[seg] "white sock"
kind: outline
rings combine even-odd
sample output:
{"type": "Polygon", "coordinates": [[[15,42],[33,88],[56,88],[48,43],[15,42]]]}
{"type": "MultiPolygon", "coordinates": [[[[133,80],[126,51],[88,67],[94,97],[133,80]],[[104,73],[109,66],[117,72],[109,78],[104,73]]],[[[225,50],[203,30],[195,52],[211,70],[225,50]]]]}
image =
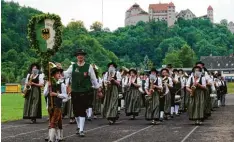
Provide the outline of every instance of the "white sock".
{"type": "Polygon", "coordinates": [[[92,115],[92,108],[89,108],[88,111],[88,117],[91,117],[92,115]]]}
{"type": "Polygon", "coordinates": [[[56,129],[56,140],[59,140],[60,138],[60,130],[58,129],[56,129]]]}
{"type": "Polygon", "coordinates": [[[54,142],[55,140],[56,129],[55,128],[51,128],[50,130],[49,141],[50,141],[54,142]]]}
{"type": "Polygon", "coordinates": [[[122,108],[118,107],[118,111],[122,110],[120,109],[122,108]]]}
{"type": "Polygon", "coordinates": [[[175,105],[175,113],[178,114],[179,106],[180,105],[175,105]]]}
{"type": "Polygon", "coordinates": [[[222,101],[218,100],[218,108],[220,106],[221,102],[222,101]]]}
{"type": "Polygon", "coordinates": [[[83,131],[84,131],[85,117],[79,117],[80,127],[80,132],[83,131]]]}
{"type": "Polygon", "coordinates": [[[160,111],[160,118],[163,118],[164,114],[164,111],[160,111]]]}
{"type": "Polygon", "coordinates": [[[59,129],[60,131],[60,140],[63,140],[63,129],[59,129]]]}
{"type": "Polygon", "coordinates": [[[77,128],[80,128],[79,117],[75,117],[76,122],[77,124],[77,128]]]}
{"type": "Polygon", "coordinates": [[[121,106],[123,109],[124,105],[124,99],[121,99],[121,106]]]}
{"type": "Polygon", "coordinates": [[[171,107],[171,116],[174,112],[174,107],[171,107]]]}

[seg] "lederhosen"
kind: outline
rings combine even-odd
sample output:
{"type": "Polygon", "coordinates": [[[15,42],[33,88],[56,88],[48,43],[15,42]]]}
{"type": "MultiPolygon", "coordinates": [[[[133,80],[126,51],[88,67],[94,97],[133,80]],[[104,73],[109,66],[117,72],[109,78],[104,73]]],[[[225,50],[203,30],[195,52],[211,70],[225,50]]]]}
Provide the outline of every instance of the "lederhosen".
{"type": "MultiPolygon", "coordinates": [[[[52,128],[57,128],[62,129],[62,99],[57,97],[57,96],[50,97],[50,94],[48,94],[48,105],[49,121],[49,127],[52,128]],[[52,106],[53,103],[53,108],[52,106]]],[[[62,91],[61,90],[62,83],[56,84],[58,83],[54,83],[53,85],[52,83],[52,92],[58,92],[60,95],[62,91]]]]}
{"type": "MultiPolygon", "coordinates": [[[[31,85],[31,90],[28,91],[26,97],[25,96],[24,108],[23,115],[23,119],[31,119],[42,118],[42,114],[41,99],[41,88],[37,86],[31,85]]],[[[37,77],[32,79],[32,83],[33,82],[37,84],[39,83],[39,78],[40,74],[38,74],[37,77]]],[[[30,79],[31,73],[28,78],[28,82],[30,79]]]]}
{"type": "Polygon", "coordinates": [[[90,82],[90,77],[88,74],[90,64],[85,63],[83,66],[78,66],[77,64],[73,64],[72,75],[72,85],[71,83],[72,89],[71,96],[73,107],[73,112],[75,117],[86,117],[86,110],[88,107],[91,100],[88,99],[90,99],[89,94],[93,92],[92,85],[91,80],[90,82]]]}

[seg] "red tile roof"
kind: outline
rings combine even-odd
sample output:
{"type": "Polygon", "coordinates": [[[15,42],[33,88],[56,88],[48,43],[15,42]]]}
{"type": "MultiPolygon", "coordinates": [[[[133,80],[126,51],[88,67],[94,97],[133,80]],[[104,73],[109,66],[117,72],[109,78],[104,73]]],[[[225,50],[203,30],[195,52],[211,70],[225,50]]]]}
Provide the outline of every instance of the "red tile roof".
{"type": "Polygon", "coordinates": [[[168,10],[168,6],[173,6],[175,5],[171,2],[172,3],[167,4],[169,3],[163,3],[155,4],[151,4],[149,5],[149,9],[153,9],[151,10],[156,11],[168,10]]]}
{"type": "Polygon", "coordinates": [[[210,5],[207,10],[213,10],[213,9],[210,5]]]}

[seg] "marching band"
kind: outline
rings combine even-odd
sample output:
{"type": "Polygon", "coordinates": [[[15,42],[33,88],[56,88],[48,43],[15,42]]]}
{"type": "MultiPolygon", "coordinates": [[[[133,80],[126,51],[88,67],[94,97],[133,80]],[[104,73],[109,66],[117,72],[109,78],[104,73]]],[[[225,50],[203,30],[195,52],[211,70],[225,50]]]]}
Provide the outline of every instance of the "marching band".
{"type": "MultiPolygon", "coordinates": [[[[226,83],[220,73],[216,72],[209,72],[204,66],[203,62],[197,62],[189,74],[182,70],[173,69],[172,65],[168,64],[166,68],[164,68],[159,71],[153,68],[148,72],[139,73],[136,69],[127,69],[125,66],[118,71],[116,63],[112,62],[107,65],[108,71],[99,76],[98,67],[93,64],[89,64],[85,62],[86,53],[80,48],[76,53],[77,63],[72,63],[66,71],[63,71],[61,64],[58,64],[50,70],[51,79],[45,83],[44,94],[47,98],[47,105],[49,117],[49,132],[48,141],[63,141],[62,122],[62,118],[68,116],[71,124],[76,123],[77,125],[76,134],[81,137],[85,136],[84,132],[85,120],[99,119],[100,117],[108,119],[109,125],[113,125],[118,120],[120,110],[124,108],[126,116],[131,116],[130,120],[136,119],[141,110],[145,108],[145,119],[151,122],[153,126],[164,122],[163,121],[177,117],[182,113],[187,112],[190,120],[194,121],[195,125],[199,125],[210,116],[215,107],[225,106],[225,94],[227,94],[227,88],[226,83]]],[[[25,102],[23,119],[31,119],[32,123],[36,123],[36,118],[41,118],[41,104],[40,95],[43,84],[43,75],[39,73],[40,67],[36,64],[30,65],[30,71],[26,79],[24,92],[25,102]]]]}

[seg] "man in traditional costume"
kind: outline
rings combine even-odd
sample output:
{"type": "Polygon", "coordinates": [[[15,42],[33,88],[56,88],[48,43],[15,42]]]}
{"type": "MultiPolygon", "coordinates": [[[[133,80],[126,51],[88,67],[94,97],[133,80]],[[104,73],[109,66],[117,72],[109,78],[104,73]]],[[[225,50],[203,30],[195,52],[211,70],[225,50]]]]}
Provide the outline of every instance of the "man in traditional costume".
{"type": "Polygon", "coordinates": [[[36,123],[36,119],[38,118],[42,118],[42,114],[41,97],[41,87],[43,87],[44,83],[43,75],[41,74],[40,73],[40,66],[36,63],[32,63],[29,69],[29,72],[26,78],[25,83],[24,89],[25,94],[24,95],[25,99],[24,106],[23,115],[23,119],[31,119],[31,123],[36,123]]]}
{"type": "Polygon", "coordinates": [[[119,92],[118,88],[120,84],[121,78],[121,73],[116,70],[117,66],[117,64],[113,62],[112,62],[107,65],[108,69],[108,72],[105,74],[104,81],[106,89],[104,101],[103,113],[103,117],[107,118],[107,121],[108,119],[110,125],[114,124],[119,117],[118,114],[118,104],[119,92]]]}
{"type": "Polygon", "coordinates": [[[68,95],[67,94],[66,86],[64,83],[59,81],[61,74],[63,71],[63,69],[60,69],[56,67],[55,67],[51,69],[51,77],[52,75],[51,81],[46,83],[44,90],[44,95],[47,96],[48,96],[48,104],[49,122],[49,140],[50,142],[61,141],[63,140],[62,118],[62,105],[63,99],[67,99],[68,95]]]}
{"type": "Polygon", "coordinates": [[[202,122],[204,118],[204,103],[206,88],[206,81],[205,77],[202,76],[202,68],[198,66],[195,66],[192,71],[193,73],[189,78],[186,85],[187,89],[190,94],[189,106],[188,110],[189,116],[189,120],[194,120],[196,125],[200,125],[202,122]]]}
{"type": "Polygon", "coordinates": [[[160,103],[159,105],[160,92],[162,89],[162,82],[160,78],[158,76],[157,78],[158,71],[154,68],[152,68],[150,72],[150,76],[149,77],[146,81],[145,86],[145,90],[147,94],[146,97],[146,106],[145,119],[149,121],[149,120],[153,122],[150,123],[154,125],[156,124],[159,124],[160,108],[159,109],[160,103]]]}
{"type": "Polygon", "coordinates": [[[126,106],[125,110],[126,116],[132,116],[131,119],[132,120],[134,120],[137,115],[138,117],[141,107],[141,91],[140,93],[139,89],[141,85],[141,81],[139,77],[137,75],[137,71],[134,69],[130,69],[129,74],[130,72],[130,78],[129,78],[127,83],[125,84],[128,88],[128,90],[125,97],[125,106],[126,106]]]}
{"type": "Polygon", "coordinates": [[[85,56],[86,54],[83,49],[78,49],[75,55],[77,58],[77,63],[73,64],[69,67],[67,71],[63,71],[66,78],[71,78],[71,97],[73,106],[73,110],[78,127],[77,130],[76,134],[79,134],[80,138],[85,136],[84,131],[84,127],[86,115],[86,108],[87,110],[90,99],[89,101],[89,94],[94,92],[93,91],[92,87],[98,89],[98,94],[102,92],[101,91],[100,85],[97,81],[93,67],[89,64],[85,62],[85,56]]]}

